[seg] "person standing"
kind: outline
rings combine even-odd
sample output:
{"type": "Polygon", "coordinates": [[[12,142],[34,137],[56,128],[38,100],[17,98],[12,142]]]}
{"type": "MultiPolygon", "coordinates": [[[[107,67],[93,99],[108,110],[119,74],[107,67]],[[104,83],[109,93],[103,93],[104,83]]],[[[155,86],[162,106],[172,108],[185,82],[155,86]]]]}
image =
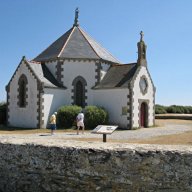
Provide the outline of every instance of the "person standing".
{"type": "Polygon", "coordinates": [[[51,115],[53,116],[50,117],[50,125],[51,131],[51,135],[54,135],[54,133],[56,129],[56,118],[57,112],[53,112],[55,113],[51,115]]]}
{"type": "Polygon", "coordinates": [[[77,135],[79,135],[79,129],[82,128],[82,134],[84,134],[84,115],[82,110],[77,116],[76,118],[77,122],[77,135]]]}

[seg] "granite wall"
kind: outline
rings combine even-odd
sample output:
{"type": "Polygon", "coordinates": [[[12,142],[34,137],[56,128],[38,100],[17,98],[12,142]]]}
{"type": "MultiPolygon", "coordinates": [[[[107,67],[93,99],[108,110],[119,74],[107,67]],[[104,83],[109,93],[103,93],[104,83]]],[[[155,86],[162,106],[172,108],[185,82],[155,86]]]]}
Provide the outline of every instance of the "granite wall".
{"type": "Polygon", "coordinates": [[[22,145],[18,144],[0,143],[0,192],[38,192],[42,191],[59,192],[72,192],[85,191],[92,192],[96,191],[119,192],[153,192],[151,191],[160,192],[173,192],[192,191],[192,155],[191,151],[179,150],[167,150],[163,149],[139,147],[109,148],[106,147],[102,149],[98,148],[80,147],[82,148],[58,146],[48,146],[29,144],[22,145]]]}

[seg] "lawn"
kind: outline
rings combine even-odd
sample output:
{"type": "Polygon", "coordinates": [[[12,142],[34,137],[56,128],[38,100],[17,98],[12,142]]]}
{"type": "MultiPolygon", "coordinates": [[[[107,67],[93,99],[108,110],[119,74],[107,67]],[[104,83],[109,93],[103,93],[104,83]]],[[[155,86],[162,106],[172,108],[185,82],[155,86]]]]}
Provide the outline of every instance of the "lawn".
{"type": "MultiPolygon", "coordinates": [[[[168,145],[192,145],[192,131],[188,132],[182,133],[181,134],[167,135],[163,136],[155,137],[149,139],[135,140],[137,139],[129,140],[117,140],[107,139],[107,142],[118,143],[126,143],[143,144],[151,144],[168,145]]],[[[101,142],[102,141],[102,137],[101,139],[93,138],[77,138],[73,140],[84,141],[93,142],[93,141],[97,142],[101,142]]]]}

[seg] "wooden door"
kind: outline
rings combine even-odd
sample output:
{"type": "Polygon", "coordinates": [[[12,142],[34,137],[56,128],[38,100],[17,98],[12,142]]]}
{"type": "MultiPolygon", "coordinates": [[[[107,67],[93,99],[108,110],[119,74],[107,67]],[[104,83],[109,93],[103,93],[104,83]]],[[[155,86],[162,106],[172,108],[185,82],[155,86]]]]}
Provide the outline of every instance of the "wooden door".
{"type": "Polygon", "coordinates": [[[145,103],[143,103],[141,104],[140,113],[140,127],[147,127],[147,108],[145,103]]]}

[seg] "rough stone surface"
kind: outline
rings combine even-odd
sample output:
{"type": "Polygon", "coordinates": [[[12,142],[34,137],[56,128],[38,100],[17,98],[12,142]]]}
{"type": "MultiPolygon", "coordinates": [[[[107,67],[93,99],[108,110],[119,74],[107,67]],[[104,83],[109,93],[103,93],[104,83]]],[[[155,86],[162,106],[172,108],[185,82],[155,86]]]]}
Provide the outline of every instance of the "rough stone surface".
{"type": "Polygon", "coordinates": [[[79,141],[65,141],[58,143],[48,141],[45,143],[18,142],[13,139],[8,141],[0,142],[0,192],[24,192],[57,191],[102,191],[142,192],[161,192],[192,191],[192,149],[188,146],[174,146],[146,145],[107,143],[81,142],[79,141]]]}

